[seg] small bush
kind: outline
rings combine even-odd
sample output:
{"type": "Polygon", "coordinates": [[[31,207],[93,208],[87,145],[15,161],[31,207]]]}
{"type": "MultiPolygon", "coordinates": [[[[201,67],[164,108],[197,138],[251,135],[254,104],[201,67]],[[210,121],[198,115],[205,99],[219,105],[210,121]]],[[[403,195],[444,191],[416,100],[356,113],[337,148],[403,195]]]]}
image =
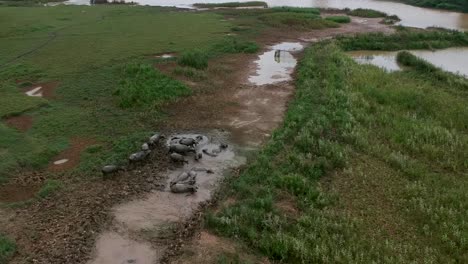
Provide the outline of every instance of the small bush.
{"type": "Polygon", "coordinates": [[[183,53],[180,57],[178,61],[178,65],[192,67],[196,69],[206,69],[208,66],[208,55],[206,52],[199,50],[195,50],[191,51],[188,51],[183,53]]]}
{"type": "Polygon", "coordinates": [[[5,236],[1,234],[0,235],[0,263],[6,263],[8,259],[12,256],[16,249],[16,246],[14,242],[5,236]]]}
{"type": "Polygon", "coordinates": [[[351,18],[347,16],[328,16],[330,17],[326,17],[326,20],[332,21],[338,23],[349,23],[351,22],[351,18]]]}
{"type": "Polygon", "coordinates": [[[37,195],[42,198],[45,198],[55,192],[62,188],[62,184],[60,181],[56,180],[47,180],[42,188],[38,191],[37,195]]]}
{"type": "Polygon", "coordinates": [[[173,100],[178,97],[189,95],[192,91],[182,83],[171,78],[154,69],[151,65],[145,64],[130,64],[125,67],[123,71],[123,78],[116,94],[120,99],[119,105],[124,108],[139,106],[157,106],[163,103],[173,100]]]}

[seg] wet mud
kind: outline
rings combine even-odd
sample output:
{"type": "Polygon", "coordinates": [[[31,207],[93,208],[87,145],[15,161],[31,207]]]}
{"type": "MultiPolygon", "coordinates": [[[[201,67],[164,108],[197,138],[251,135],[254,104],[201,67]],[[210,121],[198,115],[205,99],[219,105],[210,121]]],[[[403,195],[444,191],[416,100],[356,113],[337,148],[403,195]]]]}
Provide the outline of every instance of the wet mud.
{"type": "Polygon", "coordinates": [[[188,220],[201,204],[211,199],[211,195],[216,189],[218,183],[229,169],[237,167],[245,163],[245,159],[236,153],[235,146],[219,147],[228,143],[228,135],[218,131],[214,131],[206,135],[202,134],[176,134],[169,136],[165,147],[169,149],[172,143],[184,138],[196,139],[198,137],[202,138],[195,147],[195,154],[188,154],[184,163],[173,163],[163,176],[166,180],[164,186],[157,190],[153,190],[142,198],[115,206],[112,210],[112,214],[115,220],[112,230],[120,230],[120,235],[106,232],[100,236],[96,245],[93,259],[90,263],[94,264],[101,263],[125,263],[131,259],[138,259],[138,263],[153,263],[163,258],[163,254],[168,245],[162,240],[154,240],[152,254],[147,254],[147,245],[124,238],[140,232],[151,230],[155,232],[169,226],[174,227],[180,223],[188,220]],[[197,191],[193,193],[175,193],[171,191],[171,184],[180,174],[191,171],[196,173],[196,183],[197,191]],[[201,159],[195,160],[194,156],[199,153],[203,153],[201,159]],[[139,256],[135,251],[141,252],[139,256]],[[108,245],[117,245],[112,247],[108,245]]]}

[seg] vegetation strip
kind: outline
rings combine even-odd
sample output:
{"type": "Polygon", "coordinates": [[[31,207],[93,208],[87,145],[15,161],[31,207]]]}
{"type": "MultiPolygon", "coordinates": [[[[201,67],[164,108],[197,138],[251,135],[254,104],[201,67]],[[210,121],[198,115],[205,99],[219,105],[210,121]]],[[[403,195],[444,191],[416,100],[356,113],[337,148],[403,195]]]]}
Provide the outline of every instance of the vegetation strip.
{"type": "Polygon", "coordinates": [[[463,191],[468,186],[467,171],[468,128],[463,120],[468,118],[465,104],[468,94],[457,86],[457,75],[442,79],[412,70],[390,74],[374,66],[358,65],[345,55],[334,44],[318,44],[308,49],[299,66],[296,97],[291,104],[283,126],[274,133],[268,145],[239,177],[231,180],[227,189],[231,201],[235,201],[206,216],[206,226],[221,235],[236,238],[274,260],[290,263],[332,262],[336,263],[373,262],[407,263],[412,261],[463,262],[468,260],[465,229],[468,205],[468,195],[463,191]],[[395,222],[395,227],[387,226],[386,221],[395,222]]]}

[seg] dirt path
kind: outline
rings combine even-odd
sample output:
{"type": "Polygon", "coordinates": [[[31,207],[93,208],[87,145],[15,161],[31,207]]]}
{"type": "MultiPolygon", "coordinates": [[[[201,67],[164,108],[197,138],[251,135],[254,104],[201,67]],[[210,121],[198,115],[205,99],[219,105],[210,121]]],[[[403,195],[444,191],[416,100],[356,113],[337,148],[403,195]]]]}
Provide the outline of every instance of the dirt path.
{"type": "MultiPolygon", "coordinates": [[[[213,151],[222,143],[229,143],[229,148],[215,157],[205,155],[200,164],[190,159],[187,166],[170,166],[165,148],[159,148],[151,157],[152,161],[111,181],[94,180],[84,184],[70,180],[61,196],[37,201],[28,207],[11,210],[13,221],[9,221],[0,227],[0,232],[5,232],[14,238],[18,245],[18,250],[11,263],[94,263],[98,264],[170,262],[173,255],[179,255],[181,249],[197,252],[209,249],[215,255],[217,243],[209,243],[202,238],[212,241],[222,241],[205,232],[199,239],[190,240],[195,231],[201,215],[200,210],[212,197],[218,181],[228,173],[236,170],[245,163],[244,155],[246,151],[259,148],[270,136],[271,132],[280,124],[294,90],[293,80],[294,63],[300,55],[300,49],[284,49],[277,54],[273,45],[289,42],[305,46],[321,39],[343,34],[378,31],[391,32],[389,28],[378,23],[381,19],[354,19],[352,23],[344,25],[340,28],[307,32],[291,31],[278,33],[274,31],[266,31],[257,40],[264,48],[259,55],[240,54],[225,56],[210,62],[207,78],[197,81],[184,79],[195,91],[194,95],[166,108],[169,117],[162,127],[168,134],[189,132],[206,136],[207,140],[203,147],[209,152],[213,151]],[[215,173],[200,172],[198,176],[199,191],[195,195],[173,194],[168,191],[168,182],[182,172],[190,169],[194,166],[210,167],[215,173]],[[250,77],[265,74],[273,82],[258,86],[250,81],[250,77]],[[190,243],[186,248],[182,246],[185,242],[190,243]]],[[[192,259],[191,263],[211,263],[216,259],[192,259]]],[[[176,263],[187,263],[190,257],[183,253],[176,263]]],[[[161,67],[163,71],[172,74],[173,65],[168,64],[161,67]]]]}

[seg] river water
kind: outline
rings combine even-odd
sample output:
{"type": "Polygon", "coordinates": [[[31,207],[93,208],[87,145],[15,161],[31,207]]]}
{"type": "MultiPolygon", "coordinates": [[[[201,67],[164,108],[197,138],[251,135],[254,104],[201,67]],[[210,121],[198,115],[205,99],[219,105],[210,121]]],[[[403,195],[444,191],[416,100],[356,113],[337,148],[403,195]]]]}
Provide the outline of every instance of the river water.
{"type": "MultiPolygon", "coordinates": [[[[422,50],[415,50],[409,51],[413,54],[428,61],[444,70],[463,75],[468,77],[468,47],[463,47],[461,48],[452,48],[434,51],[422,50]]],[[[401,69],[401,68],[396,61],[396,54],[399,52],[379,51],[356,51],[347,53],[359,63],[372,64],[390,71],[396,71],[401,69]]]]}
{"type": "MultiPolygon", "coordinates": [[[[307,7],[336,8],[341,9],[348,8],[352,9],[361,8],[367,8],[385,12],[392,15],[398,15],[401,19],[400,25],[422,28],[434,26],[460,30],[468,31],[468,14],[432,9],[416,7],[395,2],[376,0],[263,0],[271,6],[288,6],[307,7]]],[[[227,2],[231,0],[132,0],[142,5],[189,7],[195,3],[212,3],[227,2]]],[[[79,4],[77,5],[89,4],[89,0],[69,0],[67,4],[79,4]]],[[[250,0],[235,0],[241,2],[245,2],[250,0]]]]}

